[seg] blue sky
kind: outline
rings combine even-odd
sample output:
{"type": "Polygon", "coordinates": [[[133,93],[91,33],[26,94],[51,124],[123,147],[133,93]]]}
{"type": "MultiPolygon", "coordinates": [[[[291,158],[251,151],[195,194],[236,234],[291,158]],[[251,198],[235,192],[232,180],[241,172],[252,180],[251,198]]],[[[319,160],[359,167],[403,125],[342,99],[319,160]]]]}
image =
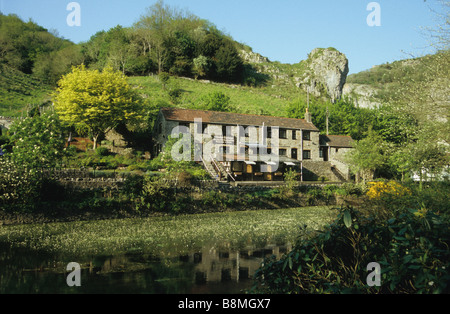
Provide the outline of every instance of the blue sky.
{"type": "MultiPolygon", "coordinates": [[[[274,61],[285,63],[296,63],[307,58],[308,52],[318,47],[334,47],[347,55],[351,74],[368,69],[373,66],[406,58],[411,54],[418,56],[431,52],[427,48],[427,38],[422,35],[421,28],[437,25],[436,17],[430,10],[430,4],[434,9],[433,0],[382,0],[376,1],[380,6],[381,26],[370,27],[367,23],[367,17],[371,12],[366,9],[371,0],[201,0],[165,0],[166,4],[187,10],[201,18],[208,20],[238,41],[249,45],[253,50],[274,61]]],[[[81,8],[81,26],[68,26],[66,20],[70,12],[65,9],[72,0],[0,0],[0,11],[4,14],[14,13],[26,21],[30,19],[49,30],[54,29],[58,31],[59,35],[76,43],[87,40],[98,31],[106,30],[119,24],[125,27],[131,26],[156,0],[77,0],[81,8]]]]}

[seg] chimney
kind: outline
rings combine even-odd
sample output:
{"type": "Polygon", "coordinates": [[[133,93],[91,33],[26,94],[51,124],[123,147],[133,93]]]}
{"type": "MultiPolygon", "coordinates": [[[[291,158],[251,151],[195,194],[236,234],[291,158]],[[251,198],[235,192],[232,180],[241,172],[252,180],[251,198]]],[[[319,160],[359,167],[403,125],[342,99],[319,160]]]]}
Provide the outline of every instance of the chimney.
{"type": "Polygon", "coordinates": [[[311,114],[308,109],[307,107],[306,109],[305,118],[308,123],[312,123],[312,118],[311,114]]]}

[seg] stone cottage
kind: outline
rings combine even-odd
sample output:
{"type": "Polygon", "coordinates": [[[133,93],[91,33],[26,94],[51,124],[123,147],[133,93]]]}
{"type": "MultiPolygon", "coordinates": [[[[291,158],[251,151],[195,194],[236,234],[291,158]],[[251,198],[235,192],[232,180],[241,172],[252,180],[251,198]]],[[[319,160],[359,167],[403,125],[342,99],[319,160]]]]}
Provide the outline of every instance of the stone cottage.
{"type": "Polygon", "coordinates": [[[162,108],[159,113],[155,125],[153,141],[154,145],[152,156],[156,156],[161,153],[165,144],[170,136],[177,136],[181,133],[187,134],[193,145],[195,154],[188,153],[189,158],[202,163],[212,177],[220,180],[245,181],[282,181],[287,170],[294,169],[299,175],[300,180],[315,180],[321,177],[331,181],[344,181],[350,179],[348,168],[342,161],[341,157],[351,146],[352,141],[350,137],[326,136],[321,136],[318,128],[312,123],[310,113],[306,112],[306,119],[299,119],[197,110],[173,108],[162,108]]]}

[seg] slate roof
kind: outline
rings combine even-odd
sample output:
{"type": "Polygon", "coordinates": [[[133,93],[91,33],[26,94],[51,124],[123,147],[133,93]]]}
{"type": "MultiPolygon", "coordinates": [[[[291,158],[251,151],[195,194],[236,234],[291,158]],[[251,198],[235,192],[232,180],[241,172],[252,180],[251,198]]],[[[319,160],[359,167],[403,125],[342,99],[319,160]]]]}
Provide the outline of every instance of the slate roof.
{"type": "Polygon", "coordinates": [[[202,118],[202,123],[229,125],[256,126],[260,126],[277,127],[291,129],[300,129],[314,131],[320,131],[314,124],[310,123],[303,119],[298,119],[279,117],[264,116],[244,114],[198,110],[173,108],[162,108],[161,111],[166,120],[184,122],[194,122],[194,119],[202,118]]]}
{"type": "Polygon", "coordinates": [[[354,147],[354,141],[350,136],[338,135],[320,135],[320,143],[322,146],[339,147],[346,148],[350,148],[354,147]]]}

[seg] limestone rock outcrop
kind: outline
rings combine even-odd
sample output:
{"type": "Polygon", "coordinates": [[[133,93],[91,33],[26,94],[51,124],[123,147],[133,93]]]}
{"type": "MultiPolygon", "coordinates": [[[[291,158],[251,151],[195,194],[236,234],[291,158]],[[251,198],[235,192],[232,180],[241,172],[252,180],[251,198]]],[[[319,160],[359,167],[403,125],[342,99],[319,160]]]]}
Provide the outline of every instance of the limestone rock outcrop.
{"type": "Polygon", "coordinates": [[[303,75],[297,79],[297,86],[304,89],[317,96],[328,96],[333,101],[340,99],[342,95],[342,91],[345,84],[347,76],[349,72],[349,63],[347,58],[344,54],[333,48],[315,48],[309,55],[307,60],[303,61],[305,66],[303,75]]]}

